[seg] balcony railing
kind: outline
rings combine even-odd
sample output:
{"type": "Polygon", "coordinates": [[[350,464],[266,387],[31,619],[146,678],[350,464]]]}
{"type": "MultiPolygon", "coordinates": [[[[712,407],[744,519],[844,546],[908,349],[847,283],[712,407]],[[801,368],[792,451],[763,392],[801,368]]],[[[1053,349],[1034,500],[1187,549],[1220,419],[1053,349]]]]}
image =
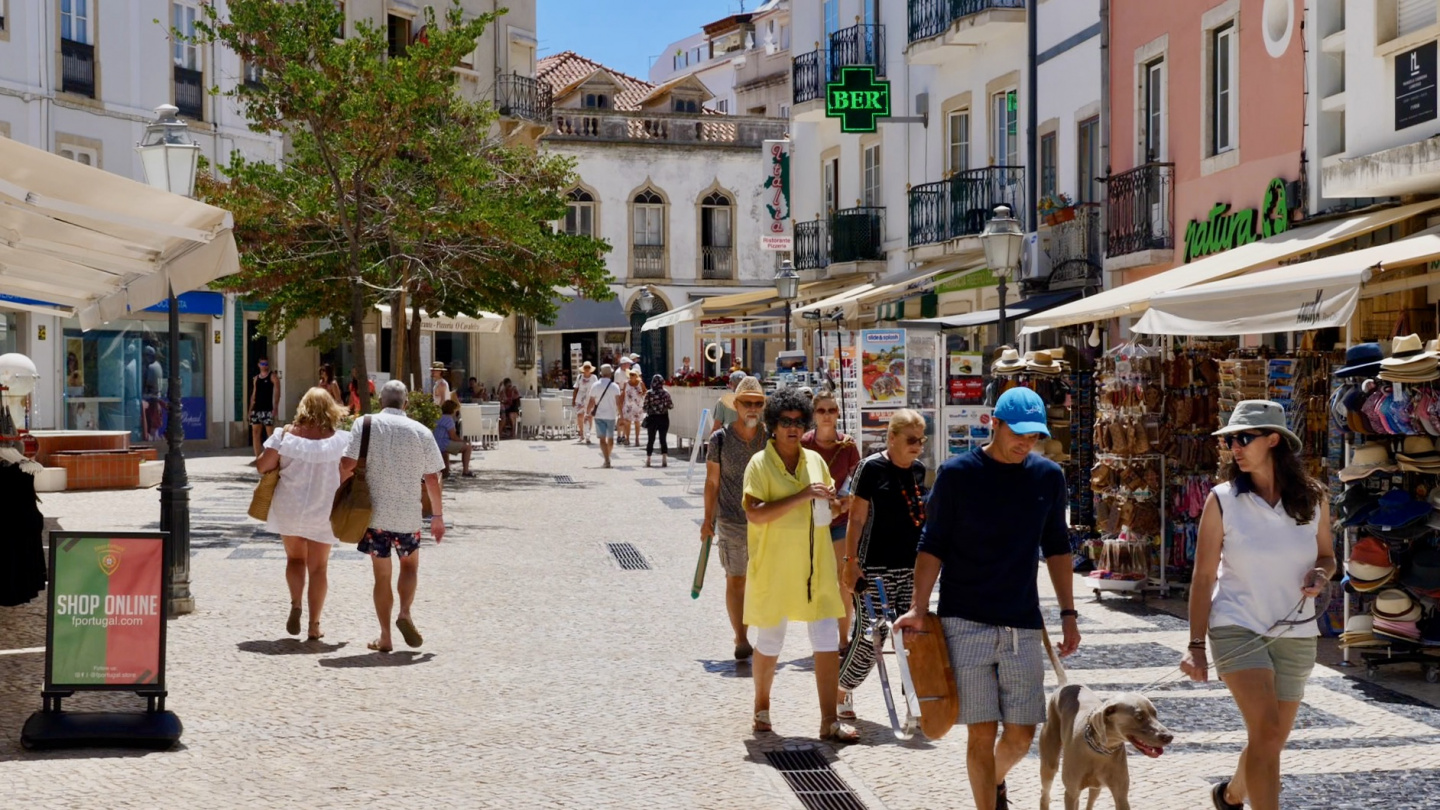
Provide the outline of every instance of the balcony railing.
{"type": "Polygon", "coordinates": [[[496,112],[503,117],[522,119],[542,123],[548,122],[552,114],[553,102],[551,85],[546,81],[524,76],[511,74],[497,77],[495,89],[495,104],[496,112]]]}
{"type": "Polygon", "coordinates": [[[1051,272],[1049,279],[1049,289],[1062,289],[1098,283],[1103,263],[1100,246],[1100,225],[1102,218],[1101,209],[1098,203],[1087,203],[1074,206],[1074,218],[1052,226],[1049,253],[1051,272]]]}
{"type": "Polygon", "coordinates": [[[62,65],[62,91],[95,98],[95,66],[93,45],[66,39],[61,39],[62,65]]]}
{"type": "Polygon", "coordinates": [[[960,237],[980,235],[997,205],[1008,205],[1025,226],[1027,219],[1024,215],[1024,168],[1001,166],[971,170],[957,173],[947,180],[915,186],[909,192],[909,244],[913,246],[937,243],[960,237]]]}
{"type": "Polygon", "coordinates": [[[731,116],[591,110],[556,108],[552,116],[554,128],[547,138],[553,140],[585,140],[618,143],[655,143],[757,148],[762,146],[764,141],[782,139],[788,130],[788,122],[782,119],[741,116],[731,116]]]}
{"type": "Polygon", "coordinates": [[[823,98],[825,93],[826,73],[824,68],[827,53],[823,50],[815,50],[795,57],[793,61],[792,73],[793,103],[798,104],[823,98]]]}
{"type": "Polygon", "coordinates": [[[794,226],[794,244],[793,248],[794,264],[797,270],[823,269],[829,265],[830,249],[827,224],[823,218],[809,221],[797,222],[794,226]]]}
{"type": "Polygon", "coordinates": [[[831,215],[830,228],[830,263],[839,263],[863,261],[880,261],[886,257],[883,247],[884,233],[884,207],[865,206],[838,210],[831,215]]]}
{"type": "Polygon", "coordinates": [[[728,280],[734,278],[734,248],[730,246],[703,245],[701,249],[702,253],[701,278],[707,280],[728,280]]]}
{"type": "Polygon", "coordinates": [[[1025,0],[908,0],[908,41],[914,42],[944,33],[953,21],[991,9],[1025,9],[1025,0]]]}
{"type": "Polygon", "coordinates": [[[196,121],[202,121],[204,96],[203,77],[201,71],[184,68],[177,65],[173,70],[175,105],[178,109],[178,115],[196,121]]]}
{"type": "Polygon", "coordinates": [[[1107,257],[1116,257],[1148,250],[1174,250],[1173,210],[1174,206],[1174,163],[1148,163],[1139,167],[1110,177],[1107,183],[1108,211],[1106,227],[1107,257]]]}
{"type": "Polygon", "coordinates": [[[663,279],[665,275],[665,253],[666,249],[664,245],[633,245],[633,270],[632,277],[643,279],[663,279]]]}
{"type": "Polygon", "coordinates": [[[841,68],[849,66],[873,66],[876,70],[876,75],[885,76],[885,58],[884,25],[857,24],[833,33],[829,37],[828,77],[831,81],[838,79],[841,68]]]}

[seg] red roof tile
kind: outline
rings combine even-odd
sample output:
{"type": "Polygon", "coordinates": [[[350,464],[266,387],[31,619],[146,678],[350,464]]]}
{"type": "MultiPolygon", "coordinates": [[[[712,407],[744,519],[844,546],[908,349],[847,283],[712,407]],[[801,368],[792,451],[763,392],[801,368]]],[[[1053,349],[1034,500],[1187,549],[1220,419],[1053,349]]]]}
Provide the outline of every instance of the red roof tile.
{"type": "Polygon", "coordinates": [[[598,70],[603,70],[616,78],[623,88],[613,100],[613,108],[619,110],[638,110],[640,101],[648,96],[655,89],[655,85],[581,56],[572,51],[566,51],[558,54],[540,59],[537,64],[537,78],[549,82],[554,90],[558,99],[562,92],[583,80],[598,70]]]}

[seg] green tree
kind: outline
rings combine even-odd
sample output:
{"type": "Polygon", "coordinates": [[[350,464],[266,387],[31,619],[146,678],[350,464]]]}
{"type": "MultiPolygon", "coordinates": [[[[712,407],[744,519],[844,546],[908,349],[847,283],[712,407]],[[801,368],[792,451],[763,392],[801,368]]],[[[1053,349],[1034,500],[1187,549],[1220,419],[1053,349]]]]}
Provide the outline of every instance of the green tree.
{"type": "Polygon", "coordinates": [[[255,131],[282,134],[288,147],[280,165],[249,160],[236,152],[221,169],[223,178],[202,180],[200,196],[232,212],[242,255],[242,272],[221,282],[223,287],[268,302],[263,328],[281,337],[307,318],[331,318],[332,328],[321,340],[336,343],[348,332],[357,374],[366,375],[363,322],[375,303],[409,297],[415,307],[443,313],[490,311],[548,319],[554,315],[553,290],[569,285],[588,298],[609,298],[603,241],[557,232],[549,224],[565,215],[564,191],[574,182],[571,162],[498,139],[491,107],[458,96],[454,69],[501,11],[467,20],[454,0],[440,18],[427,6],[417,40],[393,55],[386,31],[362,19],[345,32],[343,14],[331,0],[229,0],[224,16],[212,3],[204,5],[195,40],[220,42],[261,73],[261,81],[229,89],[255,131]]]}

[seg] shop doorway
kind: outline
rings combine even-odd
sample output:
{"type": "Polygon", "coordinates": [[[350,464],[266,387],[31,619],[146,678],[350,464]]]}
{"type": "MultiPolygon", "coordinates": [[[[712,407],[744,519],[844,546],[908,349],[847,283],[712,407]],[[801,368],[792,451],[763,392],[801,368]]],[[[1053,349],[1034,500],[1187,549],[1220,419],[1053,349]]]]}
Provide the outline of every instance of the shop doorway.
{"type": "Polygon", "coordinates": [[[642,382],[648,387],[650,376],[656,373],[663,374],[668,380],[672,367],[670,362],[669,341],[671,326],[649,331],[642,331],[642,327],[649,317],[659,315],[669,308],[657,295],[650,299],[653,308],[648,312],[639,310],[639,297],[632,306],[630,314],[631,331],[630,338],[631,351],[638,352],[641,356],[641,367],[646,377],[642,382]]]}
{"type": "Polygon", "coordinates": [[[561,353],[562,365],[569,379],[573,382],[578,376],[579,372],[577,364],[572,363],[572,355],[571,348],[573,344],[580,344],[579,362],[589,361],[599,367],[597,334],[593,332],[568,332],[561,335],[561,353]]]}

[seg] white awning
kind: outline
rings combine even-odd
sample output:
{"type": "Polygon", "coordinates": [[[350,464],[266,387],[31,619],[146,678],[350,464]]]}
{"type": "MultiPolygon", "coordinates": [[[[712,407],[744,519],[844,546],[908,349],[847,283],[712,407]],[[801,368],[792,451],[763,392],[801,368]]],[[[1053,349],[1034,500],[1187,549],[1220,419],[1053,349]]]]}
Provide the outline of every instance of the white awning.
{"type": "Polygon", "coordinates": [[[54,304],[58,314],[78,316],[82,329],[91,329],[166,300],[171,289],[178,295],[240,270],[228,211],[0,137],[0,293],[54,304]]]}
{"type": "MultiPolygon", "coordinates": [[[[676,309],[648,318],[642,326],[641,331],[649,331],[689,322],[722,317],[729,318],[744,317],[766,312],[784,304],[773,286],[731,294],[706,297],[676,309]]],[[[845,280],[827,279],[800,284],[798,291],[798,299],[805,299],[827,294],[844,284],[845,280]]],[[[765,318],[774,318],[766,314],[765,318]]]]}
{"type": "MultiPolygon", "coordinates": [[[[432,316],[422,309],[420,313],[421,317],[421,327],[423,331],[444,331],[486,333],[499,333],[503,327],[505,316],[483,311],[474,315],[462,314],[432,316]]],[[[382,328],[392,328],[393,324],[392,308],[388,305],[375,305],[382,317],[382,328]]]]}
{"type": "Polygon", "coordinates": [[[1320,249],[1393,224],[1440,207],[1440,199],[1364,213],[1338,220],[1293,228],[1280,235],[1239,247],[1120,286],[1022,320],[1021,334],[1030,334],[1062,326],[1088,323],[1142,313],[1153,298],[1161,294],[1222,279],[1320,249]]]}
{"type": "Polygon", "coordinates": [[[1440,226],[1390,243],[1156,295],[1149,303],[1149,310],[1132,329],[1138,333],[1207,336],[1265,334],[1344,326],[1348,323],[1362,294],[1362,285],[1385,270],[1440,259],[1440,226]]]}
{"type": "Polygon", "coordinates": [[[642,332],[655,330],[697,320],[702,312],[705,299],[700,299],[679,308],[672,310],[647,318],[641,328],[642,332]]]}

